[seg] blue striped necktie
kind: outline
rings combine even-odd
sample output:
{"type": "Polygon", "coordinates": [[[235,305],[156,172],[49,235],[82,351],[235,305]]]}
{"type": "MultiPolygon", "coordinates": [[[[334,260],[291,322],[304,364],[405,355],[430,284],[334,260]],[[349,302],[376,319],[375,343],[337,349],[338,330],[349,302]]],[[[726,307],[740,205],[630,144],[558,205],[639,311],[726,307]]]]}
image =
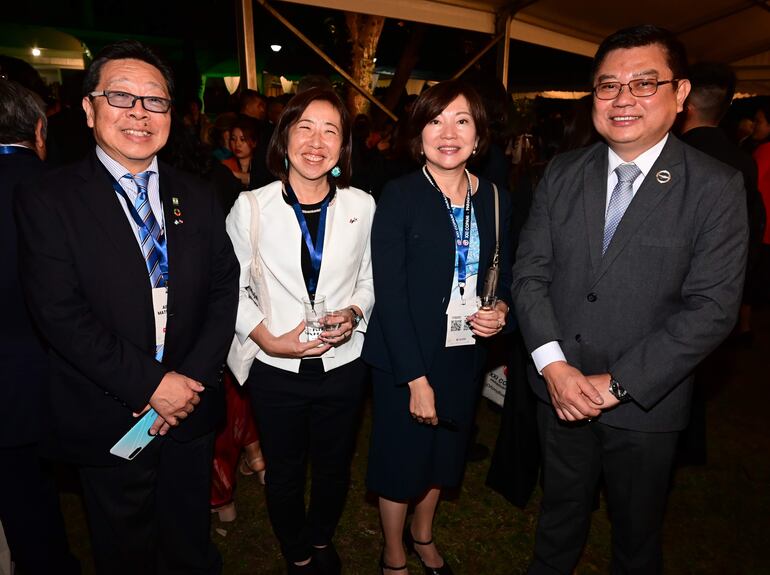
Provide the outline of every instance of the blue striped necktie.
{"type": "Polygon", "coordinates": [[[152,211],[148,195],[148,184],[152,171],[145,171],[132,176],[128,174],[124,176],[135,181],[138,191],[134,206],[144,225],[139,227],[139,235],[142,251],[147,267],[152,287],[163,287],[167,284],[160,268],[160,256],[153,240],[158,240],[162,233],[161,228],[152,211]]]}
{"type": "Polygon", "coordinates": [[[628,206],[633,198],[633,183],[637,177],[641,174],[641,170],[633,163],[628,164],[620,164],[615,170],[618,179],[617,183],[612,192],[607,209],[602,250],[602,255],[604,255],[617,228],[628,206]]]}

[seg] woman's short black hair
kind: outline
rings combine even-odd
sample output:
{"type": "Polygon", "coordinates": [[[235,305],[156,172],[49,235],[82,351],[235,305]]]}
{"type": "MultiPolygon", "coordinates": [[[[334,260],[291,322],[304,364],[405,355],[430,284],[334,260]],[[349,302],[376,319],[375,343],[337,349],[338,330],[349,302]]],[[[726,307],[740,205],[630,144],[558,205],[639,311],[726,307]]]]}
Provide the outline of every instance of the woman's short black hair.
{"type": "Polygon", "coordinates": [[[337,165],[341,172],[338,177],[326,176],[339,188],[344,188],[349,186],[352,173],[351,168],[351,122],[349,114],[336,92],[331,89],[323,87],[313,87],[297,94],[288,102],[271,137],[267,153],[267,168],[285,184],[288,180],[288,167],[285,161],[287,157],[289,130],[299,120],[306,109],[313,102],[319,100],[328,102],[338,111],[341,121],[341,130],[342,142],[340,156],[337,165]]]}
{"type": "Polygon", "coordinates": [[[489,132],[487,116],[480,97],[474,88],[461,80],[448,80],[437,84],[422,93],[413,106],[407,125],[407,148],[414,161],[421,161],[422,149],[422,132],[425,126],[436,117],[452,102],[459,96],[464,96],[468,104],[470,113],[473,119],[478,139],[477,155],[484,155],[489,143],[489,132]]]}

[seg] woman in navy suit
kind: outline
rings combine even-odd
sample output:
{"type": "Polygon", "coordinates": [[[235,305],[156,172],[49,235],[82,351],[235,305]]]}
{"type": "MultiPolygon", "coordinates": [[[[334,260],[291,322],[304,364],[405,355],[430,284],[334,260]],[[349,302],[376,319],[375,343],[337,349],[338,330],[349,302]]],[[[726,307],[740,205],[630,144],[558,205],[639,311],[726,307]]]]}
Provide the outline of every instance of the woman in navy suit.
{"type": "Polygon", "coordinates": [[[467,442],[478,395],[480,374],[484,356],[481,341],[502,331],[510,302],[509,199],[501,190],[499,217],[500,280],[496,292],[498,302],[487,309],[477,307],[477,296],[482,294],[486,272],[494,258],[496,230],[493,185],[470,174],[465,165],[473,156],[484,152],[488,139],[486,117],[479,97],[472,88],[458,81],[448,81],[430,88],[416,102],[409,121],[411,155],[425,165],[419,170],[385,185],[372,228],[372,257],[374,277],[375,304],[362,356],[373,368],[374,410],[367,484],[378,496],[385,543],[379,566],[383,575],[407,572],[402,536],[409,549],[416,552],[427,574],[452,574],[432,541],[433,518],[442,488],[459,485],[462,476],[467,442]],[[411,526],[405,529],[408,503],[415,505],[411,526]]]}

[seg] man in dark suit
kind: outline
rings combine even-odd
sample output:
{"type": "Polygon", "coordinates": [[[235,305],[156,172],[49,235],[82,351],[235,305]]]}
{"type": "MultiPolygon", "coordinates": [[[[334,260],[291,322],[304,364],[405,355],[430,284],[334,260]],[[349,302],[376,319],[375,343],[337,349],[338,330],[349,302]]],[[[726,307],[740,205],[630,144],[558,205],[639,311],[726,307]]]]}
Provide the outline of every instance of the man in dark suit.
{"type": "Polygon", "coordinates": [[[37,176],[43,170],[46,151],[46,116],[33,94],[12,80],[0,80],[0,235],[0,264],[5,271],[0,279],[0,316],[4,319],[0,323],[0,470],[0,519],[10,547],[12,558],[19,570],[29,574],[79,573],[77,562],[69,555],[57,495],[48,465],[39,459],[38,444],[45,419],[41,399],[47,375],[45,353],[28,315],[17,273],[17,250],[16,229],[12,214],[12,192],[20,181],[37,176]]]}
{"type": "Polygon", "coordinates": [[[662,571],[661,531],[669,477],[679,431],[688,423],[693,368],[728,335],[736,319],[744,274],[748,232],[742,175],[679,141],[669,131],[689,92],[684,48],[669,32],[653,26],[641,26],[618,31],[601,43],[593,64],[593,121],[604,142],[558,156],[550,163],[536,193],[529,219],[521,234],[513,285],[516,314],[534,363],[529,378],[540,401],[538,412],[544,470],[544,492],[530,573],[573,573],[588,532],[597,482],[603,473],[613,531],[611,572],[649,574],[662,571]]]}
{"type": "Polygon", "coordinates": [[[23,188],[16,196],[15,211],[20,234],[20,275],[33,318],[50,347],[51,381],[49,397],[52,432],[48,438],[49,450],[78,464],[88,514],[97,573],[219,574],[222,561],[209,536],[209,491],[214,426],[222,413],[221,366],[235,326],[238,267],[213,190],[199,180],[157,161],[156,154],[168,139],[173,85],[169,69],[150,51],[136,41],[123,41],[104,48],[85,75],[83,107],[97,144],[96,151],[80,163],[50,173],[34,185],[23,188]],[[127,461],[109,452],[151,406],[155,413],[149,434],[158,436],[134,458],[127,461]]]}

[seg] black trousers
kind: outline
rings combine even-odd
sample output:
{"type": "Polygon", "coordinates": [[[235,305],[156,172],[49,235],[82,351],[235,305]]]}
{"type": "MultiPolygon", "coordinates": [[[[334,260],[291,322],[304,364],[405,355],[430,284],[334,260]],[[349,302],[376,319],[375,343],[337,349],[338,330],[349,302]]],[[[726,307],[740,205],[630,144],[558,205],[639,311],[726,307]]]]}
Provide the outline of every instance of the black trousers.
{"type": "Polygon", "coordinates": [[[213,432],[185,444],[166,437],[155,438],[134,460],[107,467],[80,467],[80,474],[90,527],[92,547],[97,573],[101,575],[194,575],[219,575],[222,567],[220,555],[210,539],[210,513],[209,502],[214,436],[213,432]]]}
{"type": "Polygon", "coordinates": [[[579,559],[588,534],[597,484],[603,472],[612,530],[611,574],[655,575],[662,572],[661,532],[671,469],[675,454],[679,432],[649,433],[613,428],[597,421],[569,423],[559,420],[550,405],[538,401],[538,423],[543,460],[543,496],[536,534],[535,556],[528,573],[535,575],[546,574],[572,574],[579,559]]]}
{"type": "Polygon", "coordinates": [[[260,439],[266,462],[266,503],[272,526],[287,561],[298,562],[311,557],[312,545],[322,546],[331,542],[344,506],[350,482],[350,467],[367,371],[360,358],[324,374],[321,360],[302,360],[301,372],[296,374],[255,361],[247,383],[260,434],[260,439]],[[304,499],[306,474],[308,462],[311,466],[311,492],[307,511],[304,499]]]}
{"type": "Polygon", "coordinates": [[[32,575],[48,575],[52,573],[71,575],[80,573],[79,564],[69,551],[56,488],[50,464],[41,460],[38,455],[37,444],[30,444],[22,446],[0,447],[0,518],[11,553],[11,557],[20,573],[32,575]]]}

